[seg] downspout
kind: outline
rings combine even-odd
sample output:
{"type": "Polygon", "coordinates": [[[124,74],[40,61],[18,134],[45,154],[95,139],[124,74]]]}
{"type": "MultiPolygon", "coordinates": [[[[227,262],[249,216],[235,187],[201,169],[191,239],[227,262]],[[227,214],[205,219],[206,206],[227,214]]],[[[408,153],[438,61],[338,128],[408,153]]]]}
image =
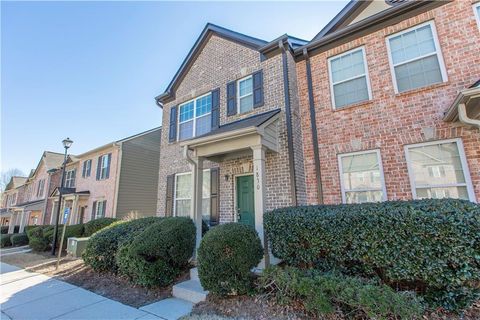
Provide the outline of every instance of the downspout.
{"type": "Polygon", "coordinates": [[[308,89],[309,107],[312,140],[314,155],[315,174],[317,183],[316,190],[317,188],[317,201],[319,205],[324,203],[323,193],[320,164],[319,152],[317,131],[316,120],[316,116],[313,92],[312,76],[311,71],[311,67],[307,49],[304,47],[303,52],[306,64],[306,73],[308,89]]]}
{"type": "Polygon", "coordinates": [[[295,169],[294,150],[293,141],[291,108],[289,87],[288,70],[288,66],[287,55],[283,40],[279,40],[278,45],[282,52],[283,75],[284,91],[284,98],[285,108],[287,127],[287,135],[288,155],[290,175],[290,182],[292,193],[292,205],[295,206],[297,205],[297,193],[296,174],[295,169]]]}
{"type": "Polygon", "coordinates": [[[115,178],[115,187],[114,192],[113,207],[112,218],[117,218],[117,214],[118,196],[120,180],[121,169],[122,161],[122,154],[123,143],[119,143],[119,144],[115,143],[118,148],[117,163],[116,173],[115,178]]]}

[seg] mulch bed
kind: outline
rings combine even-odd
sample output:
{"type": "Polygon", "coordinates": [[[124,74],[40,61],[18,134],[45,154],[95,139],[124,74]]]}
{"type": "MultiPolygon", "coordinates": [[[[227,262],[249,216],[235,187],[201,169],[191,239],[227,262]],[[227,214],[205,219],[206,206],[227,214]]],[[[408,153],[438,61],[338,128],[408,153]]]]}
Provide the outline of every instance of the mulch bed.
{"type": "MultiPolygon", "coordinates": [[[[221,298],[209,296],[205,302],[202,302],[194,306],[192,314],[201,316],[214,315],[238,319],[257,319],[261,320],[266,319],[293,320],[317,319],[314,316],[305,314],[301,309],[301,306],[281,306],[275,303],[273,300],[261,295],[255,296],[242,296],[225,298],[221,298]]],[[[427,312],[422,319],[435,320],[476,320],[480,319],[480,301],[478,301],[462,315],[456,315],[438,310],[434,312],[427,312]]],[[[341,320],[350,319],[338,311],[337,313],[319,318],[326,320],[341,320]]]]}

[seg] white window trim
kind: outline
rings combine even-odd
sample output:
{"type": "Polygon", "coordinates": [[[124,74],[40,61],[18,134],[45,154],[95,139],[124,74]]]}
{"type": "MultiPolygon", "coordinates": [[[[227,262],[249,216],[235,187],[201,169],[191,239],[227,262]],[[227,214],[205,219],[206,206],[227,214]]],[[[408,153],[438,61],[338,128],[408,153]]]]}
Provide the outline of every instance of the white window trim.
{"type": "MultiPolygon", "coordinates": [[[[184,173],[179,173],[175,174],[173,196],[173,211],[172,216],[177,216],[176,213],[176,201],[179,200],[189,200],[191,201],[193,197],[193,191],[194,193],[193,186],[193,180],[192,178],[191,185],[191,197],[189,198],[177,198],[176,191],[177,193],[177,182],[178,176],[182,176],[192,174],[192,172],[182,172],[184,173]]],[[[210,174],[210,169],[204,169],[203,171],[203,175],[208,174],[210,174]]],[[[203,198],[203,191],[202,194],[202,201],[207,198],[203,198]]],[[[203,187],[203,181],[202,183],[202,189],[203,187]]],[[[209,195],[208,200],[210,197],[209,195]]],[[[191,212],[190,215],[191,217],[191,212]]]]}
{"type": "Polygon", "coordinates": [[[106,199],[102,199],[100,200],[96,200],[96,205],[94,219],[103,218],[101,217],[106,217],[106,199]],[[100,216],[99,213],[99,203],[103,203],[102,205],[103,215],[100,216]]]}
{"type": "MultiPolygon", "coordinates": [[[[91,169],[92,163],[92,159],[87,159],[89,160],[84,161],[85,172],[85,176],[82,178],[86,178],[91,176],[91,169]]],[[[83,170],[82,171],[83,173],[83,170]]]]}
{"type": "Polygon", "coordinates": [[[366,56],[365,47],[361,46],[347,51],[337,55],[328,58],[328,65],[329,79],[331,99],[332,106],[334,110],[341,110],[348,107],[349,105],[353,105],[359,103],[366,102],[372,100],[372,94],[366,56]],[[359,78],[366,76],[367,89],[368,93],[368,100],[363,101],[345,105],[337,108],[335,100],[334,89],[334,85],[342,83],[359,78]],[[333,83],[333,76],[331,62],[334,59],[342,57],[358,50],[362,51],[363,60],[364,64],[364,74],[360,75],[340,81],[336,83],[333,83]]]}
{"type": "MultiPolygon", "coordinates": [[[[387,201],[388,198],[386,188],[382,161],[381,154],[379,149],[372,150],[367,150],[355,152],[339,154],[338,157],[338,161],[340,178],[340,182],[342,199],[342,203],[346,203],[346,194],[347,190],[345,189],[343,178],[343,173],[342,158],[350,156],[359,155],[374,153],[377,155],[378,162],[380,174],[381,183],[382,197],[382,201],[387,201]]],[[[379,190],[376,188],[367,188],[369,189],[348,190],[353,192],[372,191],[379,190]]]]}
{"type": "Polygon", "coordinates": [[[236,85],[236,89],[237,95],[236,93],[237,103],[237,114],[242,114],[252,111],[254,108],[253,98],[252,101],[252,110],[247,111],[245,112],[241,112],[240,107],[240,102],[241,98],[243,98],[251,96],[253,97],[253,75],[249,75],[247,76],[237,80],[236,85]],[[245,94],[247,95],[240,96],[240,82],[250,79],[251,77],[252,81],[252,92],[249,94],[245,94]]]}
{"type": "Polygon", "coordinates": [[[108,161],[109,154],[105,154],[101,156],[100,167],[100,173],[99,180],[106,180],[107,178],[107,174],[106,174],[108,166],[109,166],[108,161]],[[106,166],[104,166],[104,159],[108,159],[106,161],[106,166]],[[104,169],[105,171],[105,175],[103,175],[104,169]]]}
{"type": "Polygon", "coordinates": [[[474,192],[469,169],[467,163],[462,140],[459,138],[454,138],[456,139],[438,140],[429,142],[414,144],[407,145],[404,147],[407,166],[412,195],[413,199],[418,199],[416,191],[417,188],[433,188],[465,186],[467,188],[467,192],[469,200],[476,203],[475,193],[474,192]],[[409,151],[412,148],[426,146],[443,144],[452,143],[452,142],[456,143],[459,152],[462,169],[466,183],[445,184],[433,185],[415,185],[414,175],[413,170],[411,167],[411,161],[409,151]]]}
{"type": "Polygon", "coordinates": [[[480,32],[480,16],[478,10],[479,7],[480,9],[480,2],[476,2],[478,3],[473,4],[472,9],[473,7],[475,17],[476,19],[477,25],[480,32]]]}
{"type": "Polygon", "coordinates": [[[404,64],[421,59],[426,57],[431,56],[436,54],[439,63],[442,79],[442,83],[448,82],[448,78],[441,48],[439,44],[438,37],[435,24],[433,20],[425,22],[401,31],[390,35],[386,37],[386,43],[388,55],[390,70],[394,87],[395,94],[404,93],[414,90],[420,89],[432,85],[432,84],[422,87],[411,89],[405,91],[399,92],[398,87],[395,71],[396,66],[404,64]],[[422,27],[428,25],[431,27],[435,48],[435,53],[431,53],[402,62],[398,64],[394,65],[393,60],[392,53],[391,55],[390,39],[411,31],[422,27]]]}
{"type": "MultiPolygon", "coordinates": [[[[205,94],[194,98],[183,103],[178,106],[178,113],[177,118],[178,122],[177,129],[177,141],[182,141],[194,138],[196,137],[196,119],[197,121],[196,108],[197,100],[198,100],[204,97],[211,95],[211,92],[209,92],[205,94]],[[181,107],[185,105],[191,103],[189,102],[193,102],[193,110],[194,114],[192,119],[185,121],[181,122],[180,119],[181,107]],[[181,140],[180,139],[180,125],[184,123],[191,122],[189,121],[193,121],[192,137],[181,140]]],[[[211,114],[211,109],[210,112],[204,114],[198,117],[198,118],[206,116],[210,114],[211,114]]]]}
{"type": "Polygon", "coordinates": [[[75,184],[73,187],[71,186],[67,186],[68,182],[75,181],[75,175],[72,174],[72,175],[69,180],[68,176],[70,173],[75,171],[75,169],[70,169],[65,172],[65,186],[69,188],[72,188],[75,187],[75,184]]]}

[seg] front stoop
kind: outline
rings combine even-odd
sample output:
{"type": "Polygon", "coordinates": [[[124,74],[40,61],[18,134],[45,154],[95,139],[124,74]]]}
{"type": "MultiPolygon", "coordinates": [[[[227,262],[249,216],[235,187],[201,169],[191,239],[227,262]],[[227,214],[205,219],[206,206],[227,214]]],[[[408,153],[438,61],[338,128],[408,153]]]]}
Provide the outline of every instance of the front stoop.
{"type": "Polygon", "coordinates": [[[208,296],[208,291],[205,291],[201,285],[200,281],[198,277],[198,269],[193,267],[190,271],[190,280],[185,281],[177,284],[173,286],[173,296],[177,298],[185,300],[191,302],[195,304],[206,300],[207,294],[208,296]]]}

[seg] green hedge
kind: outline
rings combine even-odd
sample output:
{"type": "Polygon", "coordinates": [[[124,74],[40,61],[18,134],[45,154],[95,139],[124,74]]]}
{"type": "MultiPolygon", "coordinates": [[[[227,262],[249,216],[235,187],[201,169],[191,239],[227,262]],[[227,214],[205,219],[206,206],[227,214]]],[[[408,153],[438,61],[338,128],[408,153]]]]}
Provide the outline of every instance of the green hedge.
{"type": "Polygon", "coordinates": [[[423,312],[423,308],[419,299],[411,292],[398,292],[387,286],[374,281],[332,273],[325,273],[313,271],[307,272],[291,267],[282,268],[273,267],[264,270],[259,281],[260,287],[270,295],[274,296],[280,304],[301,305],[309,312],[320,318],[325,315],[334,315],[340,309],[348,318],[363,319],[419,319],[423,312]]]}
{"type": "Polygon", "coordinates": [[[147,287],[158,286],[165,286],[171,284],[187,265],[189,260],[192,256],[195,246],[195,234],[196,230],[193,222],[190,218],[182,217],[169,217],[161,220],[161,221],[150,226],[136,236],[133,241],[122,246],[117,253],[116,260],[120,273],[127,276],[133,283],[147,287]]]}
{"type": "Polygon", "coordinates": [[[423,293],[431,303],[453,310],[467,305],[478,296],[478,289],[474,285],[480,278],[480,206],[467,201],[449,199],[434,200],[403,201],[350,205],[311,206],[277,209],[264,215],[265,229],[273,254],[291,265],[304,268],[328,265],[350,273],[360,272],[364,275],[377,276],[390,286],[416,290],[423,293]]]}
{"type": "Polygon", "coordinates": [[[86,248],[82,255],[82,257],[86,264],[96,271],[105,271],[116,272],[118,268],[116,264],[115,258],[117,251],[123,244],[133,240],[136,235],[140,233],[153,223],[159,222],[162,219],[158,217],[148,217],[125,222],[127,221],[120,221],[113,223],[92,235],[87,243],[86,248]]]}
{"type": "Polygon", "coordinates": [[[7,247],[12,245],[10,238],[11,238],[11,234],[1,234],[0,237],[0,247],[2,248],[7,247]]]}
{"type": "Polygon", "coordinates": [[[118,219],[112,218],[98,218],[100,219],[95,219],[88,222],[84,224],[84,232],[83,236],[85,237],[89,237],[95,233],[96,232],[104,228],[117,221],[118,221],[118,219]]]}
{"type": "MultiPolygon", "coordinates": [[[[1,226],[0,229],[0,234],[8,234],[8,232],[9,226],[1,226]]],[[[19,231],[19,227],[21,226],[17,225],[15,226],[14,227],[14,232],[12,233],[18,233],[19,231]]]]}
{"type": "Polygon", "coordinates": [[[50,244],[48,240],[44,235],[44,231],[45,227],[43,226],[37,226],[36,228],[28,229],[26,233],[29,240],[29,244],[30,248],[34,251],[41,252],[45,251],[49,248],[50,244]]]}
{"type": "Polygon", "coordinates": [[[255,230],[249,226],[237,223],[230,223],[217,226],[208,231],[203,238],[198,251],[198,270],[201,283],[204,288],[217,295],[240,294],[246,293],[251,289],[253,280],[251,269],[257,266],[263,256],[263,249],[259,238],[255,230]]]}
{"type": "Polygon", "coordinates": [[[29,242],[29,238],[28,238],[26,233],[20,233],[11,235],[10,240],[13,246],[18,246],[27,245],[29,242]]]}

